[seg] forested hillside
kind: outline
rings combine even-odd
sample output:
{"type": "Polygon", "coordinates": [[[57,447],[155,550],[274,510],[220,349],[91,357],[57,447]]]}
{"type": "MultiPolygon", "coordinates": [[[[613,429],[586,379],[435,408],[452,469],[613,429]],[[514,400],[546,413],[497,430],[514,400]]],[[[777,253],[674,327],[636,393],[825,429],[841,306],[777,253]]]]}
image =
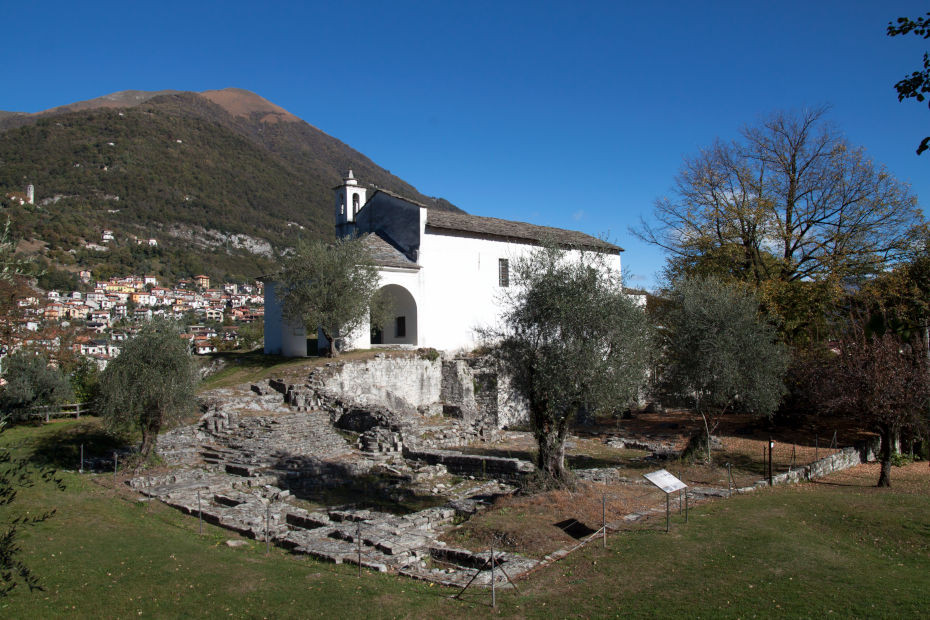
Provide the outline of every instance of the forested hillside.
{"type": "Polygon", "coordinates": [[[297,236],[324,237],[332,235],[331,189],[349,167],[361,180],[436,206],[455,209],[447,202],[426,197],[356,151],[251,92],[229,89],[220,92],[159,94],[148,99],[137,93],[125,100],[103,99],[32,115],[3,115],[0,121],[0,203],[11,219],[22,249],[36,251],[67,269],[90,268],[99,276],[130,271],[149,273],[171,278],[202,272],[217,278],[246,279],[269,270],[274,254],[293,243],[297,236]],[[35,186],[35,205],[20,205],[6,196],[22,193],[28,183],[35,186]],[[113,231],[115,239],[106,252],[96,249],[104,229],[113,231]],[[138,241],[156,238],[156,248],[138,241]]]}

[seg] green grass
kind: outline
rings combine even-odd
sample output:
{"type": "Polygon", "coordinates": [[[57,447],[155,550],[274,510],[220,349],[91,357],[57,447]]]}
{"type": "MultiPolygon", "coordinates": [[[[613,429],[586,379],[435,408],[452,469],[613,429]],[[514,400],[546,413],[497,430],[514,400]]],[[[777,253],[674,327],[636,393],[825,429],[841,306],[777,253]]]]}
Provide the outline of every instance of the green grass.
{"type": "MultiPolygon", "coordinates": [[[[612,536],[606,551],[596,543],[520,582],[520,592],[499,592],[497,610],[501,615],[542,617],[665,616],[713,617],[790,616],[926,617],[930,610],[930,501],[927,492],[885,491],[863,486],[812,484],[761,492],[705,504],[692,511],[688,525],[675,515],[671,534],[664,533],[664,521],[612,536]]],[[[20,492],[14,512],[58,510],[54,518],[26,530],[21,538],[23,558],[39,577],[46,591],[18,589],[0,603],[0,618],[96,617],[458,617],[489,614],[489,593],[477,590],[456,601],[449,598],[455,591],[389,575],[365,574],[358,580],[355,568],[320,563],[276,550],[266,556],[260,542],[233,550],[222,543],[235,535],[207,525],[199,537],[196,520],[155,502],[142,502],[126,489],[113,487],[112,476],[61,472],[67,488],[64,492],[42,484],[20,492]]],[[[17,427],[0,434],[0,442],[26,455],[38,446],[42,462],[64,462],[47,454],[67,454],[65,444],[54,450],[55,441],[72,443],[81,422],[65,421],[38,427],[17,427]]],[[[0,522],[10,516],[0,511],[0,522]]]]}

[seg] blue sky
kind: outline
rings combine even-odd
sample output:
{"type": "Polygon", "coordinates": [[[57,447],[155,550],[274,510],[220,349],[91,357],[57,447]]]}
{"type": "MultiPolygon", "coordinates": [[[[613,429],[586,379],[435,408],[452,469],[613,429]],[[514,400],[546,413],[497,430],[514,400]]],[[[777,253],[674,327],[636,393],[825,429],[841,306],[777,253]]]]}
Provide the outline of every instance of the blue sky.
{"type": "Polygon", "coordinates": [[[33,112],[126,89],[199,91],[234,86],[254,91],[360,151],[427,194],[445,197],[469,212],[603,234],[625,247],[624,264],[633,286],[653,286],[665,257],[630,236],[628,226],[651,216],[653,200],[667,193],[684,157],[775,110],[830,104],[830,119],[896,177],[910,183],[924,206],[930,198],[930,152],[918,157],[913,153],[920,138],[930,133],[930,111],[925,104],[898,102],[892,84],[919,67],[927,40],[885,36],[886,23],[901,15],[918,16],[930,11],[930,1],[874,2],[863,0],[808,2],[420,2],[286,3],[226,2],[5,2],[0,109],[33,112]]]}

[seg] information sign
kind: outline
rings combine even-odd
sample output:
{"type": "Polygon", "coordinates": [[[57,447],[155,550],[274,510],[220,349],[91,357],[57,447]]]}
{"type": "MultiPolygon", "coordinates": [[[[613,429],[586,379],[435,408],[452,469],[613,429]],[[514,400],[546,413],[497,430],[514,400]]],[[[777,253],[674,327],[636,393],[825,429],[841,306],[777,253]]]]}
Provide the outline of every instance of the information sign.
{"type": "Polygon", "coordinates": [[[686,488],[688,486],[665,469],[662,469],[657,471],[644,474],[644,477],[667,494],[686,488]]]}

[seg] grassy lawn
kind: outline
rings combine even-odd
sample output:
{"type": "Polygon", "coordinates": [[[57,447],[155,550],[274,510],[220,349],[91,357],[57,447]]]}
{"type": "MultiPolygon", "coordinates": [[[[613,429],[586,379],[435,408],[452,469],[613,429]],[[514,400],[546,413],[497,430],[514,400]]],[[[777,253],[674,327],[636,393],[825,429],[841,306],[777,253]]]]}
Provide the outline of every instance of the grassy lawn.
{"type": "MultiPolygon", "coordinates": [[[[520,581],[520,592],[499,592],[498,615],[543,617],[662,616],[716,617],[793,616],[926,617],[930,611],[930,478],[925,462],[893,470],[892,490],[875,490],[876,471],[868,466],[813,484],[778,489],[702,504],[692,511],[688,525],[675,515],[671,534],[664,533],[664,518],[611,536],[606,550],[596,543],[520,581]]],[[[235,535],[207,525],[199,537],[196,520],[154,502],[142,501],[108,476],[61,472],[68,489],[62,492],[41,484],[21,491],[13,511],[58,510],[53,519],[26,530],[21,539],[24,560],[39,576],[46,590],[33,592],[21,587],[0,603],[0,618],[99,617],[459,617],[490,614],[488,592],[471,590],[460,602],[449,598],[455,591],[389,575],[365,574],[358,580],[355,568],[331,565],[273,550],[269,556],[255,540],[235,550],[222,543],[235,535]]],[[[82,422],[65,421],[38,427],[17,427],[0,434],[0,442],[25,455],[37,449],[43,462],[69,461],[72,452],[59,439],[74,432],[82,422]]]]}

